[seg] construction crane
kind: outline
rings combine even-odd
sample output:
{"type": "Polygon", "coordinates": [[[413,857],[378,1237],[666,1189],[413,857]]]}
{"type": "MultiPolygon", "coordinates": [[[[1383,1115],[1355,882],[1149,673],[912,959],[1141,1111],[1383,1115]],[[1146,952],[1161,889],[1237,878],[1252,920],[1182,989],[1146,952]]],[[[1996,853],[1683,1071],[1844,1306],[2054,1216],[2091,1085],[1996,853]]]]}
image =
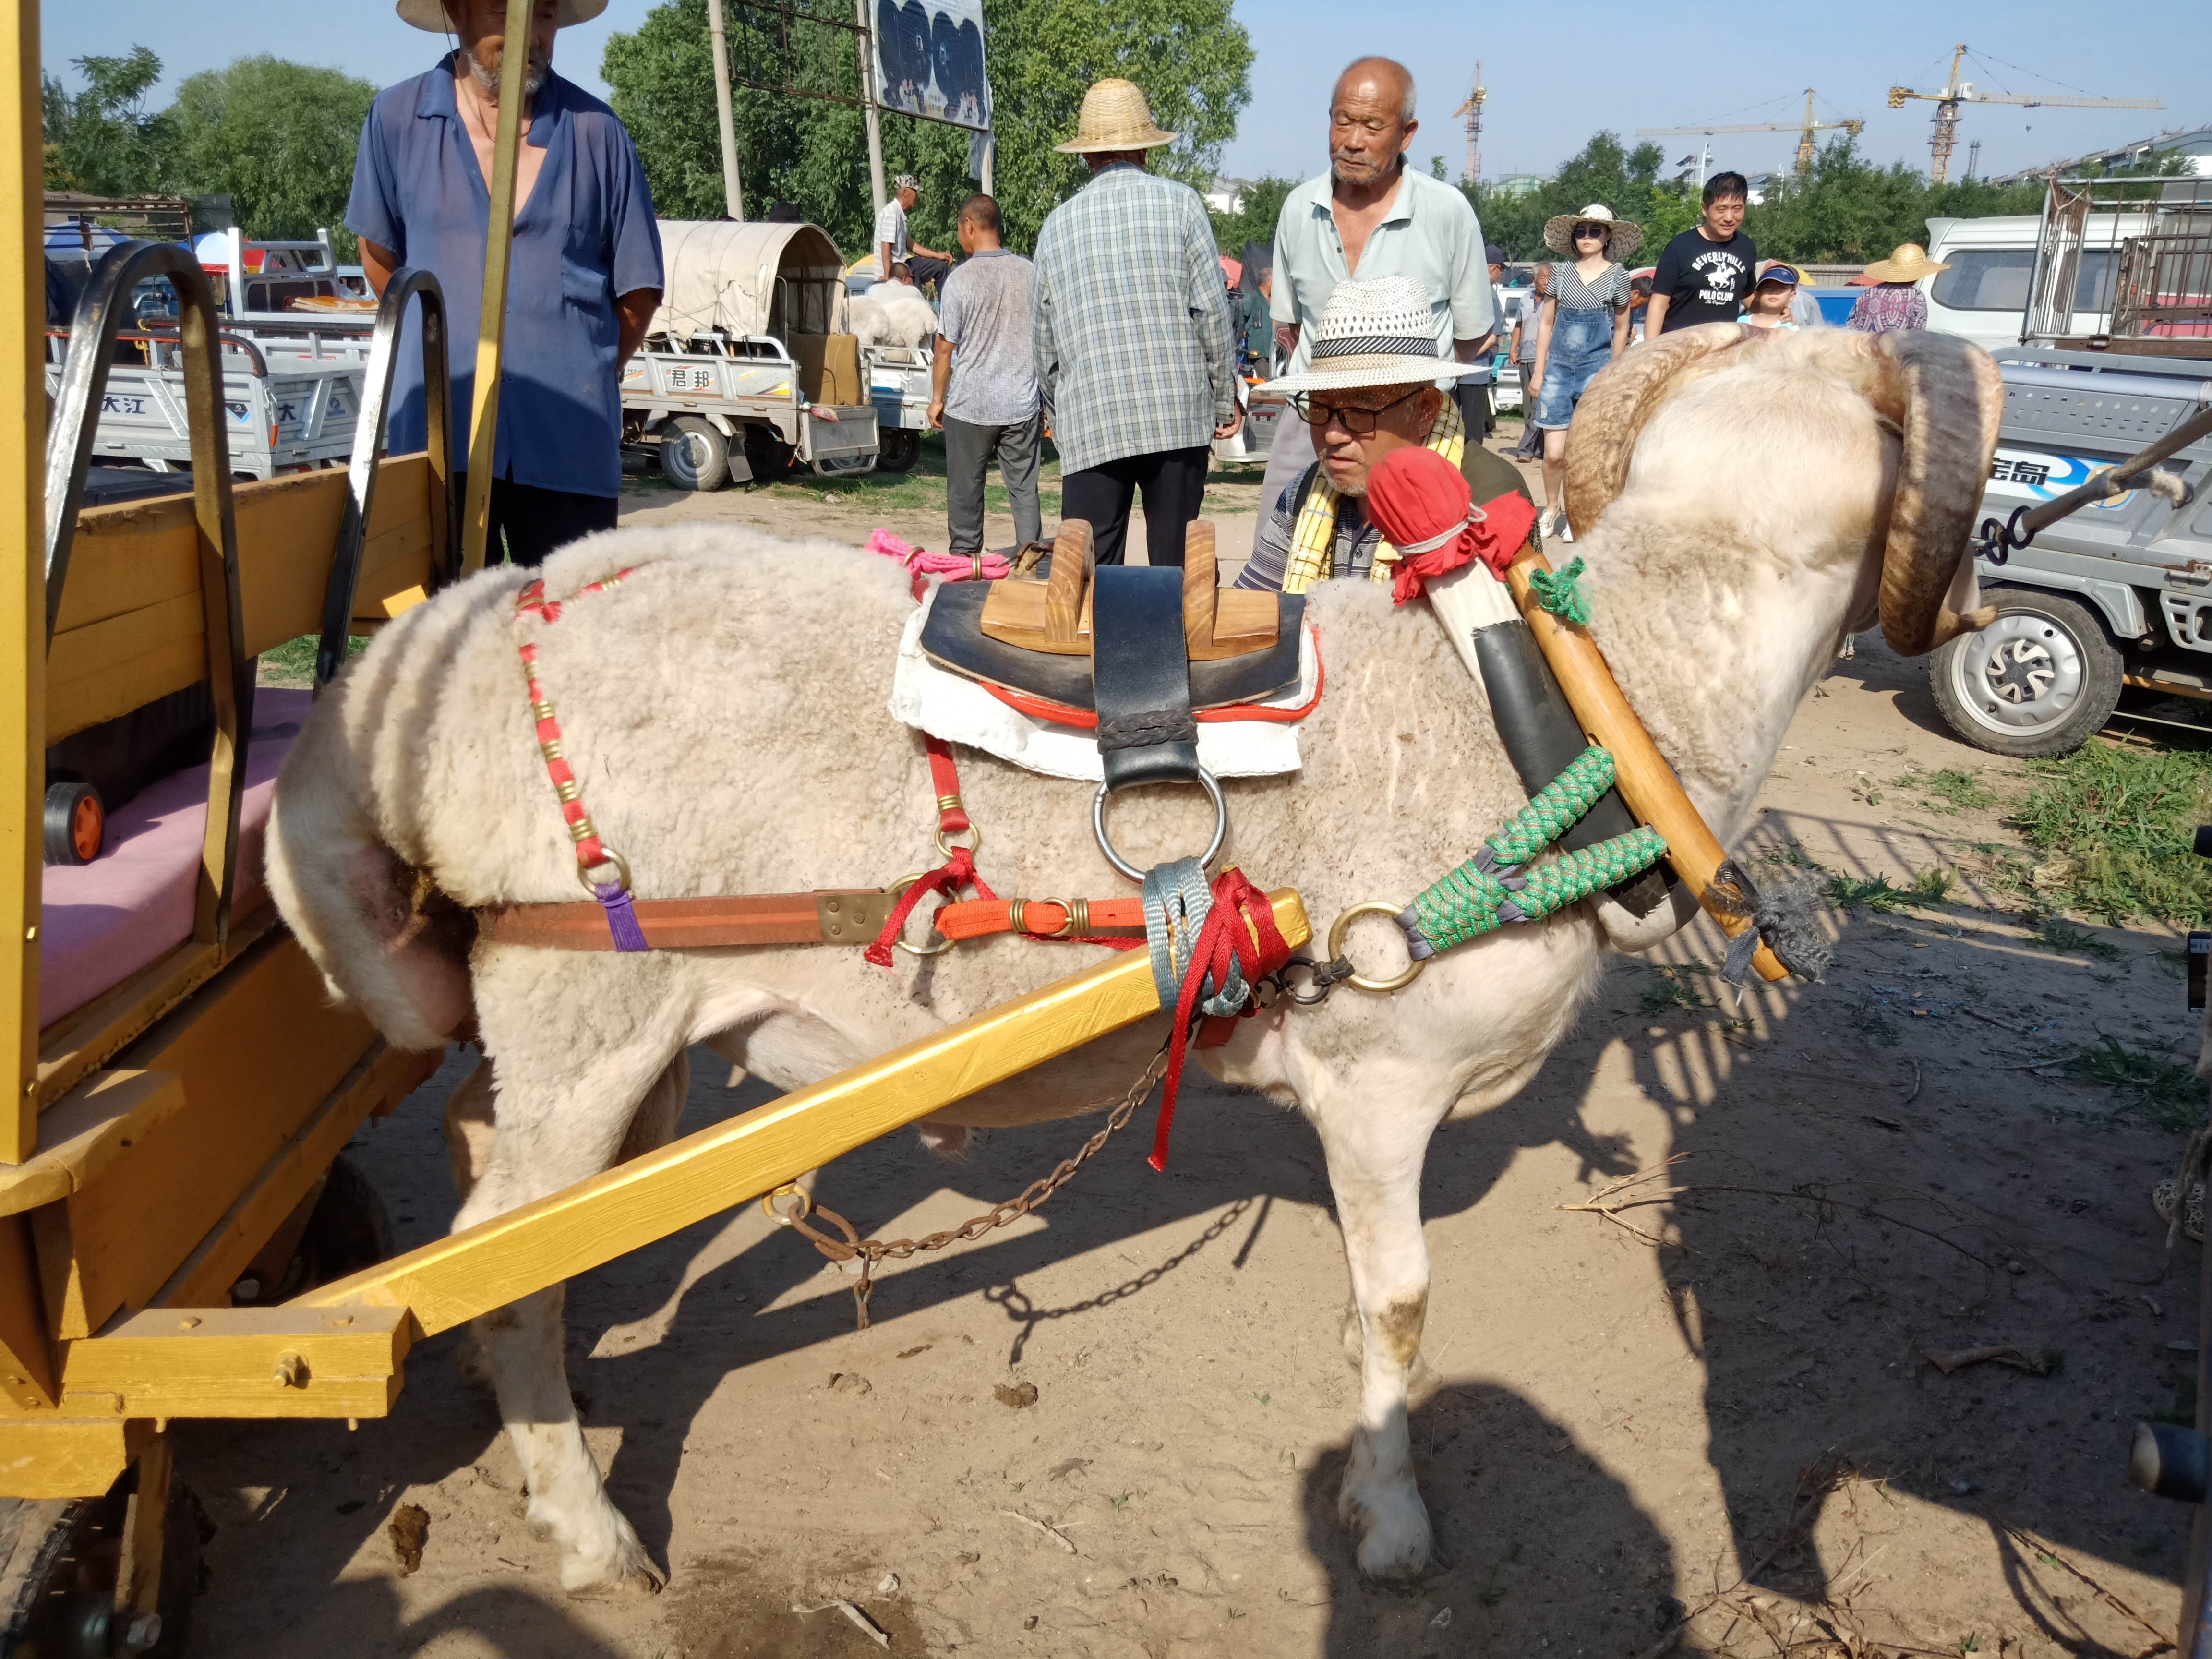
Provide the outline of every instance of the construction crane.
{"type": "Polygon", "coordinates": [[[1921,92],[1894,85],[1888,90],[1888,107],[1901,110],[1908,99],[1935,101],[1937,105],[1931,142],[1930,182],[1938,185],[1947,182],[1949,162],[1954,149],[1961,104],[1968,101],[2027,106],[2162,110],[2166,106],[2157,99],[2114,99],[2083,96],[2044,96],[1984,92],[1960,79],[1960,65],[1968,49],[1964,42],[1956,46],[1949,76],[1944,87],[1936,92],[1921,92]]]}
{"type": "Polygon", "coordinates": [[[1463,175],[1464,182],[1474,183],[1480,178],[1480,138],[1483,104],[1486,98],[1486,89],[1481,83],[1480,63],[1479,59],[1475,66],[1470,96],[1454,114],[1455,118],[1465,118],[1467,146],[1463,175]]]}
{"type": "Polygon", "coordinates": [[[1816,131],[1839,129],[1855,137],[1863,130],[1864,122],[1853,118],[1827,124],[1815,121],[1814,110],[1814,91],[1807,88],[1805,113],[1802,123],[1753,124],[1750,125],[1685,126],[1636,130],[1638,137],[1722,134],[1796,131],[1801,134],[1794,166],[1800,177],[1810,173],[1814,161],[1814,135],[1816,131]]]}

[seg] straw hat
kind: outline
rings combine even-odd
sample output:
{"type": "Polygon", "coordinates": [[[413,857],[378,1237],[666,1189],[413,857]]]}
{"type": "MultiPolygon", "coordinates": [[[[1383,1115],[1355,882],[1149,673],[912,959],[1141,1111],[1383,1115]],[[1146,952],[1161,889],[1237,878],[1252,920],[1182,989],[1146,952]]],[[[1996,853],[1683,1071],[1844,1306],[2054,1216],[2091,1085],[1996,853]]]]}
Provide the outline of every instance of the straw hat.
{"type": "MultiPolygon", "coordinates": [[[[439,33],[451,33],[453,29],[441,0],[397,0],[396,10],[401,20],[421,30],[439,33]]],[[[556,14],[556,27],[565,27],[596,18],[605,10],[608,0],[559,0],[556,14]]]]}
{"type": "Polygon", "coordinates": [[[1617,220],[1610,209],[1603,204],[1592,204],[1578,213],[1555,216],[1547,222],[1542,237],[1547,247],[1569,258],[1577,256],[1572,237],[1573,228],[1587,222],[1608,226],[1607,256],[1619,261],[1634,253],[1642,244],[1643,229],[1637,222],[1617,220]]]}
{"type": "Polygon", "coordinates": [[[1462,364],[1438,353],[1434,313],[1425,286],[1410,276],[1397,276],[1341,283],[1334,289],[1315,330],[1310,369],[1270,381],[1262,390],[1283,393],[1401,385],[1430,384],[1479,372],[1487,364],[1462,364]]]}
{"type": "Polygon", "coordinates": [[[1951,268],[1948,264],[1932,261],[1921,245],[1908,243],[1896,247],[1887,259],[1869,264],[1863,273],[1863,277],[1872,283],[1909,283],[1951,268]]]}
{"type": "Polygon", "coordinates": [[[1085,93],[1075,139],[1053,147],[1058,153],[1078,154],[1146,149],[1174,143],[1177,135],[1160,130],[1153,123],[1145,94],[1131,82],[1118,78],[1105,78],[1096,82],[1085,93]]]}

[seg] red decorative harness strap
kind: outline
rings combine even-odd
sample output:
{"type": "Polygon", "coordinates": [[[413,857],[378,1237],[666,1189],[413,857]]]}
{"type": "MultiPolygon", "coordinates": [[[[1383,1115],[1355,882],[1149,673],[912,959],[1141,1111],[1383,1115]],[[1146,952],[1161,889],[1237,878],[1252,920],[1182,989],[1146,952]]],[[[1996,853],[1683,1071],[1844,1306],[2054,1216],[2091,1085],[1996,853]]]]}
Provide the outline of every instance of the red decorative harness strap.
{"type": "Polygon", "coordinates": [[[948,743],[938,738],[925,735],[925,747],[934,787],[939,823],[935,840],[938,851],[947,861],[909,886],[901,896],[884,929],[863,956],[872,965],[887,968],[892,965],[892,949],[916,904],[928,893],[941,892],[949,897],[970,884],[985,900],[997,897],[975,871],[975,854],[980,849],[981,837],[966,812],[961,798],[957,772],[948,743]],[[975,839],[969,846],[953,847],[947,838],[963,832],[974,834],[975,839]]]}
{"type": "MultiPolygon", "coordinates": [[[[626,860],[601,839],[580,798],[580,786],[564,752],[562,728],[538,665],[538,648],[536,641],[524,641],[518,647],[538,744],[576,853],[578,878],[604,908],[616,951],[644,951],[649,947],[630,907],[631,873],[626,860]],[[614,881],[594,881],[591,872],[602,866],[615,871],[614,881]]],[[[535,616],[549,625],[560,619],[565,602],[545,599],[543,578],[532,580],[517,595],[514,617],[535,616]]],[[[611,588],[635,573],[634,566],[580,588],[572,599],[611,588]]]]}
{"type": "MultiPolygon", "coordinates": [[[[1212,886],[1212,902],[1192,948],[1177,996],[1154,1147],[1147,1160],[1156,1170],[1164,1170],[1174,1112],[1199,1000],[1209,979],[1217,989],[1230,984],[1232,961],[1248,988],[1254,988],[1288,962],[1291,949],[1276,925],[1270,900],[1238,870],[1231,866],[1214,878],[1212,886]]],[[[1221,1047],[1233,1030],[1236,1020],[1258,1011],[1256,996],[1249,994],[1241,1014],[1206,1018],[1200,1036],[1200,1048],[1221,1047]]]]}

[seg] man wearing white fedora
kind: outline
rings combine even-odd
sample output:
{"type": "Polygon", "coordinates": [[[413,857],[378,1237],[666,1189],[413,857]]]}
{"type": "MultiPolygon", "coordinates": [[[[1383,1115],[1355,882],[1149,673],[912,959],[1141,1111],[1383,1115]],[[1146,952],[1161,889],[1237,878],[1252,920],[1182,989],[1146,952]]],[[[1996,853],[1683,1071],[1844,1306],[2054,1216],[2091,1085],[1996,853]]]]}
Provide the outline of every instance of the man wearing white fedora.
{"type": "MultiPolygon", "coordinates": [[[[487,557],[532,566],[563,543],[616,524],[620,481],[620,367],[643,339],[663,289],[662,252],[649,190],[630,137],[611,109],[550,70],[556,30],[599,15],[607,0],[535,0],[523,108],[487,557]]],[[[453,36],[457,46],[428,72],[386,89],[374,100],[362,132],[346,223],[361,239],[363,268],[378,294],[399,266],[431,270],[444,291],[453,408],[471,407],[501,64],[507,46],[503,0],[398,0],[398,15],[417,28],[453,36]]],[[[398,454],[426,442],[418,311],[410,307],[399,350],[388,443],[398,454]]],[[[467,465],[466,420],[453,422],[454,465],[467,465]]]]}
{"type": "Polygon", "coordinates": [[[1084,96],[1076,138],[1054,148],[1083,157],[1093,177],[1046,218],[1034,257],[1034,370],[1062,468],[1062,518],[1091,523],[1099,563],[1122,562],[1132,500],[1142,491],[1151,564],[1181,566],[1186,525],[1199,515],[1213,440],[1238,430],[1234,329],[1209,216],[1195,191],[1146,172],[1146,152],[1175,139],[1154,125],[1142,91],[1124,79],[1098,81],[1084,96]]]}
{"type": "MultiPolygon", "coordinates": [[[[1395,276],[1338,284],[1308,341],[1310,363],[1263,388],[1283,394],[1311,436],[1311,462],[1263,513],[1249,561],[1236,581],[1240,587],[1303,592],[1315,581],[1334,577],[1389,581],[1399,555],[1367,517],[1364,506],[1370,471],[1387,453],[1412,444],[1430,448],[1460,469],[1478,506],[1511,492],[1528,496],[1516,467],[1468,437],[1455,400],[1437,385],[1474,371],[1440,352],[1433,329],[1429,294],[1417,278],[1395,276]]],[[[1297,429],[1289,428],[1278,442],[1295,441],[1297,429]]]]}

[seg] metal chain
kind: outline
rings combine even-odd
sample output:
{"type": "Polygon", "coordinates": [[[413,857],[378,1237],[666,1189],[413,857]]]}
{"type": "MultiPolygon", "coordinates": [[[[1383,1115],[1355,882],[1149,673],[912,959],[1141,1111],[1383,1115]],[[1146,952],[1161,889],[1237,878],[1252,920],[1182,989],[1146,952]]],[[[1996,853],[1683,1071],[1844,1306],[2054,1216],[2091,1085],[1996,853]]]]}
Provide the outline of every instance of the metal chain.
{"type": "Polygon", "coordinates": [[[1021,1194],[952,1229],[933,1232],[918,1240],[861,1239],[848,1219],[826,1208],[810,1206],[812,1213],[834,1224],[845,1237],[835,1238],[809,1225],[802,1214],[788,1217],[790,1224],[831,1261],[861,1261],[860,1278],[854,1288],[858,1329],[870,1327],[869,1303],[876,1266],[885,1259],[906,1260],[919,1252],[936,1251],[953,1243],[974,1241],[1030,1213],[1067,1183],[1090,1158],[1101,1151],[1113,1134],[1126,1126],[1165,1073],[1170,1059],[1165,1043],[1109,1115],[1104,1127],[1091,1135],[1074,1156],[1060,1162],[1048,1175],[1031,1183],[1021,1194]]]}

